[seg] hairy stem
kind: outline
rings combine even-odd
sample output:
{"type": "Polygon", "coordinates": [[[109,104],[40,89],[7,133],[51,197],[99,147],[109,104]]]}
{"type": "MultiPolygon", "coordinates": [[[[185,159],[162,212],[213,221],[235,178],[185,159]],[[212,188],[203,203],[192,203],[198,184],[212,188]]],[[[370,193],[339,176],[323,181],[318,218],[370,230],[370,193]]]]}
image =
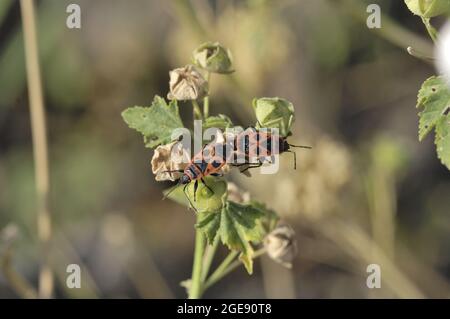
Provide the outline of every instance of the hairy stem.
{"type": "Polygon", "coordinates": [[[38,54],[37,35],[33,0],[20,0],[23,26],[28,87],[33,145],[35,172],[36,193],[37,225],[38,239],[40,247],[41,268],[39,274],[39,298],[50,298],[53,293],[53,275],[49,263],[49,258],[51,234],[51,216],[48,203],[49,183],[49,172],[45,114],[38,54]]]}
{"type": "Polygon", "coordinates": [[[203,255],[205,248],[205,239],[203,234],[201,230],[196,229],[195,240],[195,246],[193,266],[192,273],[191,282],[191,286],[189,290],[189,299],[197,299],[201,297],[202,291],[202,263],[203,255]]]}

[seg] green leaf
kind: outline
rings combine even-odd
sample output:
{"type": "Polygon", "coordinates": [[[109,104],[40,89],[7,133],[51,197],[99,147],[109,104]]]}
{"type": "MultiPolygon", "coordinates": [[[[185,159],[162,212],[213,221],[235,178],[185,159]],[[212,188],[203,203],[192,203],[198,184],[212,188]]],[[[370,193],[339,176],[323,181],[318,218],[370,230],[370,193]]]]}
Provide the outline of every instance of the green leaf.
{"type": "Polygon", "coordinates": [[[264,231],[264,236],[271,232],[276,226],[279,220],[279,216],[277,215],[275,211],[272,210],[267,208],[265,204],[258,202],[254,201],[250,201],[250,203],[254,208],[259,210],[263,215],[264,216],[257,221],[261,226],[264,231]]]}
{"type": "Polygon", "coordinates": [[[129,127],[134,129],[139,132],[144,136],[144,142],[146,147],[153,148],[161,144],[166,144],[170,142],[173,131],[178,128],[182,128],[183,124],[179,115],[179,111],[176,99],[167,104],[165,100],[159,96],[155,96],[151,106],[149,107],[145,107],[137,106],[129,108],[122,112],[122,117],[129,127]]]}
{"type": "Polygon", "coordinates": [[[231,120],[228,116],[221,114],[217,115],[219,116],[211,116],[204,120],[203,127],[204,129],[211,128],[218,128],[222,130],[223,131],[227,128],[229,128],[233,126],[233,124],[231,120]]]}
{"type": "Polygon", "coordinates": [[[440,77],[433,76],[425,81],[419,91],[418,98],[417,108],[421,108],[422,110],[419,114],[420,119],[419,122],[419,141],[423,140],[424,138],[448,112],[450,107],[450,91],[444,78],[439,76],[440,77]]]}
{"type": "Polygon", "coordinates": [[[241,252],[240,257],[250,275],[252,272],[253,266],[252,257],[254,252],[251,243],[260,243],[263,239],[265,232],[259,219],[264,216],[264,212],[252,205],[244,205],[228,201],[221,211],[221,212],[205,214],[197,224],[196,227],[202,230],[207,238],[209,243],[212,243],[216,236],[220,236],[222,243],[232,250],[237,250],[241,252]]]}
{"type": "Polygon", "coordinates": [[[442,76],[437,77],[435,76],[426,80],[419,91],[417,107],[423,109],[419,114],[419,140],[422,140],[435,127],[435,145],[436,143],[438,157],[445,166],[450,169],[450,90],[445,80],[442,76]]]}
{"type": "Polygon", "coordinates": [[[215,237],[216,239],[217,232],[220,226],[221,214],[221,212],[218,212],[214,213],[203,213],[201,217],[200,216],[199,221],[196,225],[197,228],[201,229],[204,233],[206,237],[209,244],[213,244],[215,237]]]}
{"type": "Polygon", "coordinates": [[[439,122],[436,126],[436,135],[435,140],[437,151],[438,157],[445,166],[450,170],[450,113],[445,117],[441,118],[439,122]]]}
{"type": "Polygon", "coordinates": [[[425,18],[431,18],[443,14],[450,12],[450,0],[405,0],[405,3],[409,9],[413,14],[418,15],[425,18]]]}

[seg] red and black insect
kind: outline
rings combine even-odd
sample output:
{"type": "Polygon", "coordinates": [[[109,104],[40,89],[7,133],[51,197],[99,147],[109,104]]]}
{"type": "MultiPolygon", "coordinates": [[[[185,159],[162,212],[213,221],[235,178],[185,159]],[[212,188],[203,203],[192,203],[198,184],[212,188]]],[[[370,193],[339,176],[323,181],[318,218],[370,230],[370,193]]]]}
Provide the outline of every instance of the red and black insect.
{"type": "Polygon", "coordinates": [[[294,169],[296,169],[296,153],[290,148],[305,148],[309,149],[312,147],[306,146],[301,146],[289,144],[286,137],[275,134],[268,130],[258,130],[252,127],[238,134],[233,142],[234,158],[235,162],[230,165],[245,168],[240,171],[243,172],[251,168],[256,168],[262,166],[267,160],[274,161],[274,155],[277,155],[286,152],[292,153],[294,157],[294,169]],[[239,157],[242,159],[239,161],[239,157]]]}
{"type": "MultiPolygon", "coordinates": [[[[183,173],[179,179],[178,184],[183,184],[184,185],[183,191],[190,202],[189,196],[186,193],[186,188],[191,181],[195,181],[194,188],[194,202],[196,199],[196,192],[198,188],[198,182],[201,181],[212,193],[213,191],[206,183],[203,178],[208,175],[215,176],[221,176],[221,169],[226,163],[226,145],[222,143],[212,143],[204,146],[201,151],[194,156],[184,170],[166,171],[170,173],[175,172],[183,173]]],[[[165,197],[167,197],[171,190],[165,197]]],[[[194,207],[192,204],[191,202],[191,206],[194,207]]]]}

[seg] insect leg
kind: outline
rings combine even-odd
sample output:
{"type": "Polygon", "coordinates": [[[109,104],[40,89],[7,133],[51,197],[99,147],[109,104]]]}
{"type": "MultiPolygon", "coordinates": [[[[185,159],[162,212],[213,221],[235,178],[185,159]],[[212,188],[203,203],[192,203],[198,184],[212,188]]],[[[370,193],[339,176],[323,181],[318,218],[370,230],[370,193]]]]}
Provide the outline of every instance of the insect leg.
{"type": "Polygon", "coordinates": [[[187,184],[183,187],[183,191],[185,195],[189,202],[191,208],[196,212],[197,212],[197,211],[191,201],[186,191],[186,189],[189,184],[187,184]]]}
{"type": "Polygon", "coordinates": [[[181,173],[185,172],[183,171],[185,170],[168,170],[161,172],[164,173],[169,173],[172,178],[172,173],[176,172],[181,173]]]}
{"type": "Polygon", "coordinates": [[[196,194],[198,187],[198,180],[195,180],[194,187],[194,203],[196,200],[196,194]]]}
{"type": "Polygon", "coordinates": [[[203,183],[208,189],[209,190],[214,194],[214,192],[206,183],[202,177],[201,180],[203,183]]]}
{"type": "Polygon", "coordinates": [[[212,173],[209,175],[216,177],[223,177],[223,174],[217,173],[212,173]]]}
{"type": "Polygon", "coordinates": [[[286,152],[293,153],[294,159],[294,170],[296,170],[296,152],[294,151],[288,151],[286,152]]]}
{"type": "Polygon", "coordinates": [[[245,168],[245,169],[239,171],[242,173],[243,173],[252,168],[257,168],[262,166],[264,164],[261,162],[255,165],[250,165],[245,168]]]}

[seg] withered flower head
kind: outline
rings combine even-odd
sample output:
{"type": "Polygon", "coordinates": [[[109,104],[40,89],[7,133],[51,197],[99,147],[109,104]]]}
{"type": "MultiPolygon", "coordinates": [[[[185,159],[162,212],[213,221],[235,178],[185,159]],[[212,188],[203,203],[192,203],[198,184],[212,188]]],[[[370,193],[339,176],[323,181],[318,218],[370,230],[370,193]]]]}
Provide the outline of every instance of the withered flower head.
{"type": "Polygon", "coordinates": [[[202,75],[191,65],[187,65],[187,66],[180,68],[175,69],[169,72],[170,79],[169,84],[170,91],[167,96],[169,100],[195,100],[200,99],[207,95],[208,91],[208,83],[202,75]]]}
{"type": "Polygon", "coordinates": [[[266,248],[268,256],[272,259],[286,267],[291,268],[292,266],[292,262],[297,252],[297,247],[295,239],[295,232],[290,226],[286,225],[277,226],[273,231],[268,234],[264,240],[264,247],[266,248]]]}
{"type": "Polygon", "coordinates": [[[183,148],[182,143],[176,141],[165,145],[161,145],[156,148],[153,156],[151,161],[152,171],[155,175],[155,179],[158,181],[162,181],[169,180],[174,181],[180,178],[182,174],[181,172],[175,172],[185,168],[189,162],[189,155],[187,151],[183,148]]]}

